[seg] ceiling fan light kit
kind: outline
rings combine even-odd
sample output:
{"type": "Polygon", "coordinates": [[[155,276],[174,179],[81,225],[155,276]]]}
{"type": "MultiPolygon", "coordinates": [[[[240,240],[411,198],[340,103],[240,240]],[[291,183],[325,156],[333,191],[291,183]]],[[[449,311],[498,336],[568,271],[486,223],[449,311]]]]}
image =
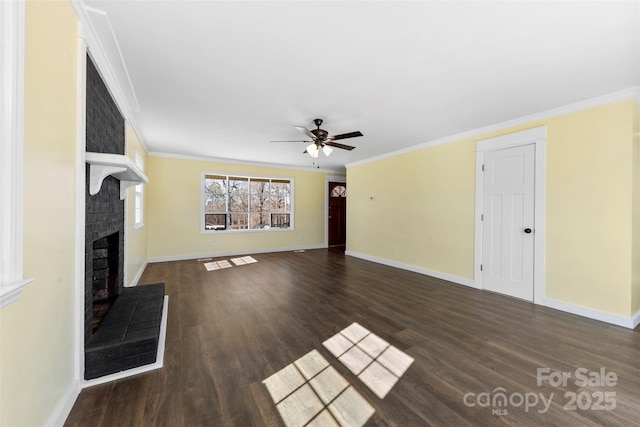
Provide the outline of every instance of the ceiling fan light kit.
{"type": "Polygon", "coordinates": [[[361,132],[357,131],[331,136],[330,137],[327,131],[320,128],[323,122],[323,119],[315,119],[314,122],[316,129],[310,130],[302,126],[294,126],[294,128],[305,134],[307,137],[311,138],[311,141],[306,140],[302,141],[270,141],[273,142],[302,142],[306,143],[311,142],[306,148],[305,153],[309,154],[311,158],[317,158],[321,149],[326,157],[330,156],[334,149],[334,147],[351,151],[356,147],[334,142],[337,140],[363,136],[361,132]]]}
{"type": "Polygon", "coordinates": [[[319,151],[317,145],[314,143],[313,143],[308,146],[306,152],[313,158],[317,158],[319,153],[319,151]]]}
{"type": "Polygon", "coordinates": [[[322,149],[322,150],[327,157],[330,156],[334,149],[327,145],[324,145],[322,149]]]}

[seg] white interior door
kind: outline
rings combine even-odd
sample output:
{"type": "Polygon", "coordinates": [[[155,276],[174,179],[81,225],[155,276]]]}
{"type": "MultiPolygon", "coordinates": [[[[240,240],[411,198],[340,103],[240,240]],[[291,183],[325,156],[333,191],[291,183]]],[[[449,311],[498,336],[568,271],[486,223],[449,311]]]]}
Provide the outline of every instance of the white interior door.
{"type": "Polygon", "coordinates": [[[533,280],[534,262],[534,220],[535,144],[526,145],[486,152],[484,156],[482,238],[482,283],[484,289],[531,301],[533,301],[534,284],[533,280]]]}

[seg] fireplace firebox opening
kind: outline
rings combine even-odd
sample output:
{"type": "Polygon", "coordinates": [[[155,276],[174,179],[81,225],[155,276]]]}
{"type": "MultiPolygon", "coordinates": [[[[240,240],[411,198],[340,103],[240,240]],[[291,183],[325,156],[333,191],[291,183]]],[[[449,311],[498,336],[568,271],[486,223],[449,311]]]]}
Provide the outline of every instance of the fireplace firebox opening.
{"type": "Polygon", "coordinates": [[[119,233],[117,232],[108,236],[98,239],[93,242],[93,264],[92,293],[93,315],[91,328],[93,333],[96,331],[119,294],[119,233]]]}

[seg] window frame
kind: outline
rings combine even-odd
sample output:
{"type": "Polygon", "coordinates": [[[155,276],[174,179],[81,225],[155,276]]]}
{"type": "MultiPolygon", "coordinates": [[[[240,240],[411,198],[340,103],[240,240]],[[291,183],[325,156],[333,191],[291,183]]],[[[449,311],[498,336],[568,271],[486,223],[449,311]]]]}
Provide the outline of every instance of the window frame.
{"type": "MultiPolygon", "coordinates": [[[[294,231],[295,229],[294,213],[295,209],[295,186],[293,177],[285,176],[270,176],[260,175],[238,174],[226,172],[220,172],[202,171],[200,183],[200,220],[199,224],[200,234],[206,235],[213,234],[253,233],[285,232],[294,231]],[[267,212],[270,219],[272,214],[288,214],[290,218],[289,227],[285,228],[275,227],[251,229],[229,229],[229,217],[234,211],[230,210],[228,192],[225,202],[226,208],[226,212],[205,212],[206,196],[205,188],[206,176],[225,176],[228,183],[230,178],[246,178],[249,182],[253,179],[269,180],[270,184],[272,180],[289,181],[290,189],[290,208],[289,212],[277,212],[270,210],[267,212]],[[212,215],[225,215],[225,225],[227,228],[223,230],[209,230],[205,229],[206,222],[205,219],[207,214],[212,215]]],[[[251,215],[250,203],[246,214],[251,215]]],[[[248,198],[250,201],[250,193],[248,198]]]]}

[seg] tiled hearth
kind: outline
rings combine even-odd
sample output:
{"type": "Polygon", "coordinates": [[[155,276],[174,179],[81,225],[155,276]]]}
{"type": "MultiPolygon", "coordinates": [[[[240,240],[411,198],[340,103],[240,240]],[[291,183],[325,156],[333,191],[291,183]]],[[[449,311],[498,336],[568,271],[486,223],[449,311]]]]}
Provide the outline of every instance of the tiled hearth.
{"type": "Polygon", "coordinates": [[[160,340],[160,334],[164,297],[164,283],[150,285],[144,285],[131,288],[125,288],[114,304],[104,321],[85,345],[85,379],[89,380],[156,362],[157,353],[160,340]]]}

